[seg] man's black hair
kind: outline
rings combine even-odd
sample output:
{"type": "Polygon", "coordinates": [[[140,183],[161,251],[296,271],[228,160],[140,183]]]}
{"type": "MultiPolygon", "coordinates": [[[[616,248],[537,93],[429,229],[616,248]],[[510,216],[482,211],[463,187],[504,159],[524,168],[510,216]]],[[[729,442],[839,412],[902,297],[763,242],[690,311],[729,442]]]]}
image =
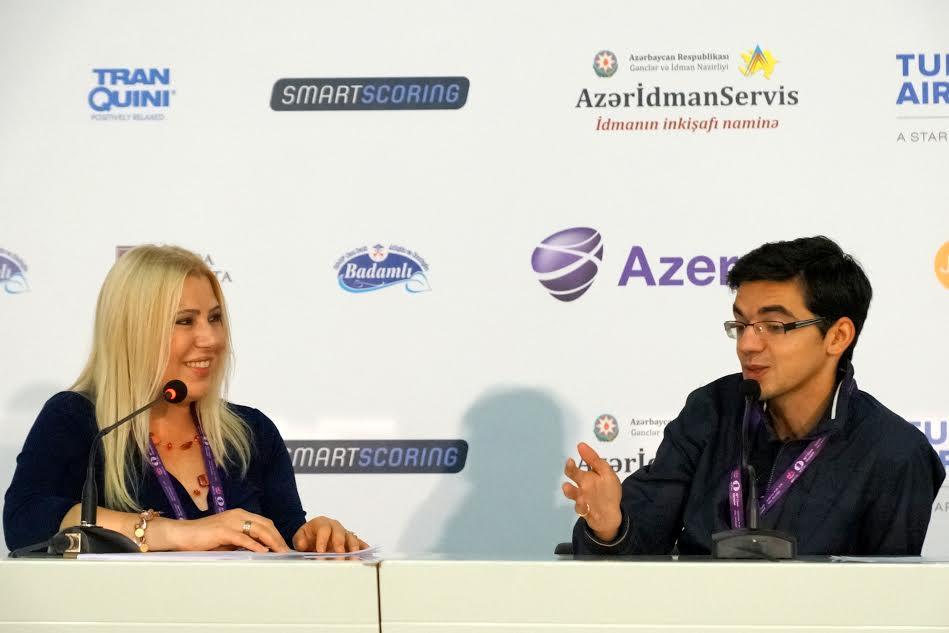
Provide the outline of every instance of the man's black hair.
{"type": "Polygon", "coordinates": [[[796,279],[801,283],[806,307],[814,314],[828,320],[816,324],[824,335],[840,317],[849,317],[855,325],[855,339],[841,357],[841,363],[850,361],[858,338],[866,319],[872,296],[871,284],[864,271],[854,258],[844,252],[835,242],[824,236],[818,236],[764,244],[739,258],[728,274],[727,281],[730,288],[735,291],[742,283],[756,281],[784,281],[796,279]]]}

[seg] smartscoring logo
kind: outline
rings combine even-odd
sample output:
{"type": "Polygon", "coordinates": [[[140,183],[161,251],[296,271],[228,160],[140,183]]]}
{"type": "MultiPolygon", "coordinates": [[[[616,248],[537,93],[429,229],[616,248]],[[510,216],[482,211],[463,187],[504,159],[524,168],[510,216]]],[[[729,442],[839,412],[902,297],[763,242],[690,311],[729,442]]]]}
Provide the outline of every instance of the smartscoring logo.
{"type": "Polygon", "coordinates": [[[90,108],[95,114],[91,115],[94,120],[163,120],[165,115],[158,110],[168,109],[174,91],[170,87],[170,68],[94,68],[95,84],[88,94],[87,101],[90,108]]]}
{"type": "Polygon", "coordinates": [[[464,77],[451,77],[340,78],[318,78],[280,79],[274,84],[271,99],[271,108],[276,111],[355,110],[414,110],[459,109],[466,104],[470,81],[464,77]]]}
{"type": "Polygon", "coordinates": [[[468,449],[466,440],[287,440],[285,444],[295,473],[302,474],[342,473],[357,474],[433,473],[450,474],[461,472],[465,465],[468,449]]]}
{"type": "Polygon", "coordinates": [[[27,267],[23,260],[13,253],[4,249],[0,248],[0,286],[6,294],[18,294],[29,291],[29,285],[26,277],[27,267]]]}
{"type": "Polygon", "coordinates": [[[379,243],[370,247],[360,247],[346,253],[339,258],[334,265],[340,287],[348,292],[357,293],[369,292],[396,285],[404,285],[406,292],[417,293],[431,290],[427,277],[428,265],[419,254],[394,244],[387,247],[379,243]]]}

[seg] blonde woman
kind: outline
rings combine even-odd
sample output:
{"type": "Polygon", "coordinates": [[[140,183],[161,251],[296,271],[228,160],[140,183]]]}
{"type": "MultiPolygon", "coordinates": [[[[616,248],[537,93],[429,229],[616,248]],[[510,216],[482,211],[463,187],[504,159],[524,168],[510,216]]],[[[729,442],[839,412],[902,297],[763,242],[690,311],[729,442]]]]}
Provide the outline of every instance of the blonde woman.
{"type": "Polygon", "coordinates": [[[230,357],[230,332],[223,292],[214,274],[198,256],[181,248],[150,246],[137,247],[120,258],[106,277],[98,298],[92,351],[85,367],[71,390],[55,394],[44,406],[27,438],[5,501],[3,517],[6,542],[11,550],[47,539],[59,530],[79,523],[81,490],[91,441],[97,431],[153,399],[167,381],[180,378],[188,387],[187,399],[180,404],[161,403],[105,437],[97,472],[99,482],[98,524],[134,539],[144,550],[205,550],[241,547],[254,551],[288,551],[288,543],[298,550],[352,552],[367,546],[335,520],[321,516],[306,522],[285,444],[272,421],[256,409],[225,402],[221,397],[230,357]]]}

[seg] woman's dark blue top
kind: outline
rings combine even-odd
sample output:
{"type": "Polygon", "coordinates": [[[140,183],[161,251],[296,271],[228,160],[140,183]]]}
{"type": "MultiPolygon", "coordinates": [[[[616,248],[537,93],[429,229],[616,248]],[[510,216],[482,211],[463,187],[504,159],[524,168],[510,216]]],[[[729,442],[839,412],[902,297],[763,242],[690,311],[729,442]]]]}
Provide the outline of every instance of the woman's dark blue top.
{"type": "MultiPolygon", "coordinates": [[[[56,533],[66,512],[80,501],[91,441],[98,430],[92,402],[77,392],[60,392],[47,401],[29,433],[19,456],[12,482],[6,493],[3,512],[4,533],[7,547],[11,550],[44,541],[56,533]]],[[[292,547],[292,537],[305,520],[286,446],[273,422],[257,409],[228,403],[229,408],[245,422],[253,451],[246,475],[242,477],[238,466],[230,465],[220,471],[227,509],[241,509],[270,518],[287,543],[292,547]]],[[[138,484],[137,501],[141,507],[160,511],[163,516],[174,516],[172,508],[151,469],[144,460],[134,475],[138,484]]],[[[191,493],[172,476],[171,480],[184,508],[187,520],[205,517],[213,514],[212,503],[205,512],[195,506],[191,493]]],[[[100,507],[104,507],[102,460],[100,451],[96,469],[100,507]]]]}

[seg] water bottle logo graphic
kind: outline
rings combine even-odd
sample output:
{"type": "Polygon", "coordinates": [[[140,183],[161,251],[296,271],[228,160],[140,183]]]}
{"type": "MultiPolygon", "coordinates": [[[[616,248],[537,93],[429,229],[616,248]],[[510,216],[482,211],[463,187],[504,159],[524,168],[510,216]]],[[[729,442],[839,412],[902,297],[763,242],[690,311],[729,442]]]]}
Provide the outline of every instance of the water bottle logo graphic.
{"type": "Polygon", "coordinates": [[[557,232],[543,240],[533,251],[531,263],[539,281],[555,299],[566,302],[574,301],[584,294],[591,286],[598,272],[603,256],[603,246],[601,236],[597,230],[587,227],[574,227],[557,232]]]}

